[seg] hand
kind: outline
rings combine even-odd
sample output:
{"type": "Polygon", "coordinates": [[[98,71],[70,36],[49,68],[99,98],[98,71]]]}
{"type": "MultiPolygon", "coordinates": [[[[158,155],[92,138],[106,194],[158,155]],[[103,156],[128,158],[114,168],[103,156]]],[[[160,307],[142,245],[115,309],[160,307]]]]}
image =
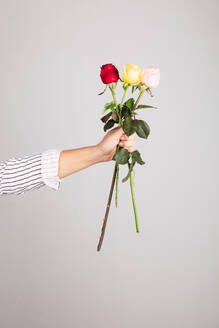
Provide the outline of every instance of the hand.
{"type": "Polygon", "coordinates": [[[122,147],[126,149],[131,153],[134,149],[136,132],[129,136],[126,135],[123,130],[122,127],[117,127],[110,130],[97,145],[98,150],[99,149],[102,154],[102,161],[108,161],[112,160],[113,157],[116,152],[117,144],[122,147]]]}

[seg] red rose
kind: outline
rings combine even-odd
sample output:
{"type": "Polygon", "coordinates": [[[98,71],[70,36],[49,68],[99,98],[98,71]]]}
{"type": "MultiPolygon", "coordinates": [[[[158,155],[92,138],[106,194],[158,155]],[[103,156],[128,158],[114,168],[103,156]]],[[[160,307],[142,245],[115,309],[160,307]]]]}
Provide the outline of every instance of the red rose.
{"type": "Polygon", "coordinates": [[[104,64],[106,65],[102,65],[101,68],[100,76],[104,84],[108,84],[110,83],[117,82],[119,78],[119,73],[117,69],[114,65],[110,64],[104,64]]]}

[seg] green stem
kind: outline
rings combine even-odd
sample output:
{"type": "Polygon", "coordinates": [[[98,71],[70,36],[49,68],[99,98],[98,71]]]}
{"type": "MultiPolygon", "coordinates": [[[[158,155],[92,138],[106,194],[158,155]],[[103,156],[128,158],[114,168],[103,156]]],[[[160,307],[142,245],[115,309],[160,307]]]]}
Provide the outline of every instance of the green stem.
{"type": "Polygon", "coordinates": [[[133,112],[135,110],[140,100],[140,99],[142,96],[145,90],[144,88],[140,93],[134,105],[133,112]]]}
{"type": "Polygon", "coordinates": [[[115,104],[116,104],[116,107],[118,107],[117,100],[116,101],[115,91],[113,87],[111,90],[115,104]]]}
{"type": "MultiPolygon", "coordinates": [[[[136,228],[136,232],[139,232],[138,221],[138,216],[136,206],[134,192],[133,183],[132,170],[130,173],[130,183],[132,199],[134,212],[135,218],[136,228]]],[[[135,111],[136,108],[145,90],[144,88],[140,93],[134,105],[133,111],[135,111]]],[[[129,163],[128,162],[129,169],[131,164],[129,163]]]]}
{"type": "Polygon", "coordinates": [[[128,85],[125,89],[122,99],[120,105],[120,110],[121,110],[123,102],[127,92],[130,85],[128,85]]]}
{"type": "Polygon", "coordinates": [[[119,120],[121,124],[120,127],[122,124],[122,120],[121,115],[122,107],[126,94],[128,89],[130,85],[129,85],[125,88],[124,92],[121,102],[118,109],[119,113],[120,120],[119,120]]]}
{"type": "MultiPolygon", "coordinates": [[[[114,102],[116,105],[116,112],[118,116],[119,120],[119,122],[118,126],[121,127],[122,125],[122,121],[120,113],[119,107],[117,103],[115,92],[115,90],[113,86],[112,88],[109,89],[111,90],[114,101],[114,102]]],[[[116,177],[116,187],[115,198],[116,208],[118,205],[118,191],[119,175],[118,177],[119,173],[119,164],[115,163],[116,177]]],[[[116,153],[119,148],[119,145],[117,145],[116,149],[116,153]]],[[[123,99],[124,101],[124,96],[123,99]]]]}
{"type": "Polygon", "coordinates": [[[138,220],[138,216],[136,206],[134,192],[133,186],[132,171],[130,174],[130,183],[131,191],[133,206],[135,218],[136,230],[136,232],[139,232],[138,220]]]}
{"type": "MultiPolygon", "coordinates": [[[[119,165],[120,164],[116,163],[116,185],[115,198],[115,202],[117,208],[118,206],[118,192],[119,176],[119,165]]],[[[122,125],[122,118],[121,120],[119,115],[118,114],[119,118],[119,122],[118,126],[121,127],[122,125]]],[[[116,153],[119,148],[119,144],[117,144],[116,151],[116,153]]]]}
{"type": "Polygon", "coordinates": [[[116,98],[115,93],[115,89],[113,88],[111,88],[112,95],[114,100],[114,102],[116,105],[116,112],[118,116],[119,120],[119,127],[122,126],[122,121],[119,109],[116,98]]]}

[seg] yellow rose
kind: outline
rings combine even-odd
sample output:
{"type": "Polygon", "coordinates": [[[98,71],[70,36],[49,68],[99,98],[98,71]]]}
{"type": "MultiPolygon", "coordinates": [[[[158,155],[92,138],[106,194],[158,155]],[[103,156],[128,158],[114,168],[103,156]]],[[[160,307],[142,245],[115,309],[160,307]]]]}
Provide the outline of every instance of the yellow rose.
{"type": "Polygon", "coordinates": [[[140,82],[141,76],[141,69],[136,65],[127,64],[127,68],[126,69],[124,65],[122,66],[123,70],[122,79],[125,83],[134,84],[138,84],[140,82]]]}

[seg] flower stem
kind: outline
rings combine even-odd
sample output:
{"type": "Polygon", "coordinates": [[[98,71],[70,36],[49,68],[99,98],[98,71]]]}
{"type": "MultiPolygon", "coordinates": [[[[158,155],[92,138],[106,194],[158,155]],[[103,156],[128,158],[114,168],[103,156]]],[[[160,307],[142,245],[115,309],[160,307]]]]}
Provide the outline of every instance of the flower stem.
{"type": "Polygon", "coordinates": [[[144,88],[140,93],[134,105],[133,112],[135,110],[143,94],[145,90],[144,88]]]}
{"type": "Polygon", "coordinates": [[[136,206],[134,192],[133,183],[132,172],[130,172],[130,183],[131,191],[133,206],[135,218],[136,230],[136,232],[139,232],[138,220],[138,216],[136,206]]]}
{"type": "MultiPolygon", "coordinates": [[[[136,231],[137,232],[139,232],[138,220],[138,216],[136,206],[134,192],[133,183],[132,170],[130,173],[130,183],[132,199],[134,212],[135,217],[136,231]]],[[[140,92],[140,93],[134,105],[133,110],[134,112],[143,94],[146,89],[150,89],[148,88],[143,88],[140,92]]],[[[128,162],[129,169],[131,164],[129,163],[128,162]]]]}
{"type": "Polygon", "coordinates": [[[121,110],[123,102],[127,92],[130,85],[128,85],[125,89],[122,99],[120,105],[120,110],[121,110]]]}
{"type": "Polygon", "coordinates": [[[97,247],[97,251],[100,251],[104,236],[105,232],[106,226],[107,221],[110,207],[111,203],[112,196],[115,183],[117,168],[117,163],[115,163],[113,175],[110,191],[107,204],[105,215],[102,227],[101,234],[99,240],[98,246],[97,247]]]}
{"type": "MultiPolygon", "coordinates": [[[[110,191],[107,204],[105,215],[101,231],[101,236],[100,234],[99,242],[97,247],[97,251],[100,251],[104,236],[108,217],[111,203],[113,191],[114,190],[115,182],[116,180],[116,208],[118,204],[118,182],[119,164],[116,163],[118,162],[115,162],[114,170],[112,180],[110,191]],[[116,179],[117,177],[117,181],[116,179]]],[[[119,128],[122,124],[122,121],[117,109],[118,109],[118,105],[116,99],[114,87],[110,88],[110,90],[111,90],[115,105],[116,105],[116,111],[119,118],[119,128]]],[[[119,148],[119,145],[117,145],[116,150],[116,152],[119,148]]]]}
{"type": "Polygon", "coordinates": [[[119,176],[119,165],[120,164],[116,163],[117,166],[116,171],[117,169],[116,178],[116,187],[115,202],[117,208],[118,206],[118,190],[119,176]]]}
{"type": "MultiPolygon", "coordinates": [[[[118,207],[118,191],[119,175],[119,165],[117,162],[116,165],[117,163],[116,168],[116,186],[115,201],[116,207],[118,207]]],[[[122,125],[122,120],[120,120],[118,126],[119,127],[123,126],[122,125]]],[[[119,144],[117,144],[116,151],[116,153],[119,149],[119,144]]]]}
{"type": "Polygon", "coordinates": [[[115,90],[113,87],[109,89],[111,90],[115,105],[116,105],[116,112],[118,116],[119,120],[119,128],[122,124],[122,121],[120,113],[119,106],[118,106],[115,94],[115,90]]]}
{"type": "Polygon", "coordinates": [[[116,101],[115,91],[113,87],[111,90],[115,104],[116,104],[116,107],[118,107],[117,100],[116,101]]]}
{"type": "MultiPolygon", "coordinates": [[[[133,206],[135,218],[136,230],[136,232],[139,232],[138,220],[138,216],[136,206],[134,192],[133,183],[132,170],[130,173],[130,184],[132,199],[133,206]]],[[[133,112],[136,108],[145,90],[144,88],[140,93],[134,105],[133,110],[133,112]]],[[[128,162],[129,169],[131,164],[129,163],[128,162]]]]}

